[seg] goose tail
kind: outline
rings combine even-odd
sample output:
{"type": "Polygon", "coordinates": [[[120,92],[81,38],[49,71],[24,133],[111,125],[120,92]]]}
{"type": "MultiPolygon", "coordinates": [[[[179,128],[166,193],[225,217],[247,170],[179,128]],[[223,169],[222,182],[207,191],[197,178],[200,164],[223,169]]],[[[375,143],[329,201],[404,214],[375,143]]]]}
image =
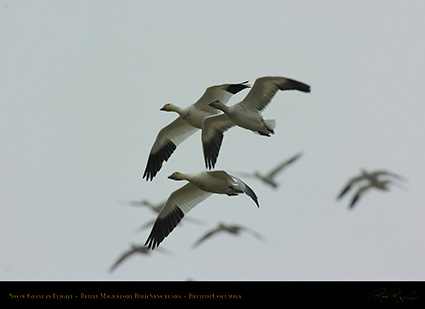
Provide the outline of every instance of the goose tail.
{"type": "Polygon", "coordinates": [[[274,133],[276,126],[276,121],[273,119],[266,119],[268,120],[264,120],[264,124],[265,122],[266,127],[269,131],[271,134],[275,134],[274,133]]]}

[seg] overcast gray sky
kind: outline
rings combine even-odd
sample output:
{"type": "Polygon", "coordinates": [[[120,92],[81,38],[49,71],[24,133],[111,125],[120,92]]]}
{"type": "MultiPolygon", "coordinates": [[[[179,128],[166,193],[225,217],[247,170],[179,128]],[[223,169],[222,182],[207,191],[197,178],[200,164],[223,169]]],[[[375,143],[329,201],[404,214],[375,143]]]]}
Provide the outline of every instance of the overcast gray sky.
{"type": "MultiPolygon", "coordinates": [[[[423,40],[425,1],[165,1],[21,1],[0,0],[0,121],[1,151],[0,280],[425,280],[425,243],[423,219],[425,215],[425,145],[423,139],[425,128],[425,44],[423,40]],[[195,172],[205,169],[199,132],[182,143],[154,180],[148,183],[141,179],[150,149],[158,131],[177,115],[158,111],[166,101],[184,107],[195,102],[209,85],[240,82],[268,75],[291,77],[311,85],[312,93],[279,92],[265,112],[264,117],[277,119],[276,135],[268,139],[237,127],[226,133],[216,168],[232,171],[268,170],[281,161],[303,151],[303,157],[278,177],[279,189],[274,190],[253,179],[244,179],[259,195],[259,210],[247,196],[231,197],[214,195],[196,207],[189,215],[206,223],[198,225],[183,221],[161,244],[172,256],[155,252],[150,256],[132,256],[110,274],[108,268],[131,243],[144,244],[150,230],[138,232],[136,228],[155,217],[149,210],[123,205],[120,201],[146,199],[160,203],[183,184],[165,178],[174,171],[195,172]],[[340,202],[335,198],[348,179],[362,169],[390,169],[408,178],[405,188],[394,188],[389,192],[371,191],[361,199],[353,211],[347,210],[351,195],[340,202]],[[265,236],[264,243],[249,235],[235,237],[223,235],[212,238],[195,249],[190,247],[202,234],[220,221],[248,226],[265,236]]],[[[230,100],[229,105],[239,102],[248,91],[243,91],[230,100]]]]}

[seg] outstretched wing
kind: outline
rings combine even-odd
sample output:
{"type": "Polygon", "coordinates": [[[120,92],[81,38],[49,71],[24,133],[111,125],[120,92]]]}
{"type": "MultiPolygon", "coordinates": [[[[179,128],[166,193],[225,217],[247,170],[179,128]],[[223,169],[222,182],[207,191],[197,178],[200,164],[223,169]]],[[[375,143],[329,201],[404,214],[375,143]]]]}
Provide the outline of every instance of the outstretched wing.
{"type": "Polygon", "coordinates": [[[362,175],[360,176],[354,177],[350,179],[346,185],[338,196],[337,198],[339,199],[342,198],[345,193],[349,191],[354,184],[366,178],[362,175]]]}
{"type": "Polygon", "coordinates": [[[373,176],[387,175],[395,178],[401,181],[407,181],[407,178],[398,174],[394,173],[390,171],[383,170],[380,170],[369,173],[373,176]]]}
{"type": "Polygon", "coordinates": [[[244,231],[249,233],[253,236],[259,240],[263,241],[266,239],[263,236],[254,230],[250,228],[246,227],[241,227],[242,231],[243,229],[244,231]]]}
{"type": "Polygon", "coordinates": [[[370,184],[368,185],[367,185],[358,189],[350,204],[349,208],[352,209],[357,201],[359,200],[360,196],[366,192],[368,190],[374,186],[370,184]]]}
{"type": "Polygon", "coordinates": [[[155,249],[171,232],[177,225],[184,216],[186,214],[197,205],[204,200],[209,197],[212,193],[204,191],[189,183],[185,185],[171,194],[163,208],[158,215],[151,232],[145,244],[150,249],[155,249]]]}
{"type": "Polygon", "coordinates": [[[272,170],[271,170],[267,176],[272,178],[283,169],[287,166],[291,164],[297,160],[301,155],[301,153],[300,153],[287,160],[286,160],[280,164],[272,170]]]}
{"type": "Polygon", "coordinates": [[[179,117],[167,126],[160,130],[150,152],[145,170],[142,178],[144,178],[147,180],[152,180],[156,175],[161,168],[164,161],[167,161],[172,154],[175,150],[178,145],[198,130],[197,128],[193,127],[184,120],[179,117]]]}
{"type": "Polygon", "coordinates": [[[255,83],[245,98],[239,103],[246,107],[259,110],[263,110],[270,102],[279,90],[298,90],[304,92],[310,92],[310,86],[292,79],[287,78],[283,77],[270,77],[263,77],[256,79],[255,83]]]}
{"type": "Polygon", "coordinates": [[[224,134],[223,133],[235,125],[225,114],[215,116],[211,116],[204,119],[202,129],[202,136],[201,134],[205,164],[208,169],[214,168],[216,162],[218,157],[224,134]]]}
{"type": "Polygon", "coordinates": [[[150,252],[148,251],[147,250],[147,249],[141,246],[137,246],[133,245],[131,249],[124,252],[118,259],[110,268],[110,270],[111,272],[116,269],[116,267],[129,257],[134,254],[137,253],[142,253],[146,254],[150,252]]]}

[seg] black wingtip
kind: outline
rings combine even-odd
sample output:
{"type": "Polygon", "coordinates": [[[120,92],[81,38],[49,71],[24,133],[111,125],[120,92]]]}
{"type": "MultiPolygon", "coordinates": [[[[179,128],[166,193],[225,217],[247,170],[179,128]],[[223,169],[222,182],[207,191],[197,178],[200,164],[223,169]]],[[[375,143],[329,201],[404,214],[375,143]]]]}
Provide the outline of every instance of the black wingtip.
{"type": "Polygon", "coordinates": [[[213,137],[210,141],[206,142],[203,142],[203,148],[205,164],[207,169],[212,169],[214,168],[218,158],[223,138],[223,133],[219,131],[216,131],[213,137]]]}
{"type": "Polygon", "coordinates": [[[150,154],[148,160],[142,179],[146,179],[146,181],[152,181],[155,176],[156,176],[158,172],[162,167],[163,162],[168,160],[176,148],[176,146],[173,142],[169,141],[167,141],[162,147],[159,151],[150,154]]]}
{"type": "Polygon", "coordinates": [[[146,168],[142,177],[142,179],[145,179],[147,181],[152,181],[156,174],[151,171],[150,171],[146,168]]]}
{"type": "Polygon", "coordinates": [[[214,168],[216,163],[218,154],[209,146],[206,146],[204,152],[204,157],[206,168],[209,169],[209,170],[214,168]]]}
{"type": "Polygon", "coordinates": [[[251,187],[249,187],[245,182],[245,184],[247,188],[247,195],[254,201],[258,208],[260,208],[260,207],[257,195],[255,193],[251,187]]]}
{"type": "Polygon", "coordinates": [[[237,84],[232,84],[227,87],[226,90],[227,91],[233,94],[235,94],[241,91],[242,90],[250,87],[250,85],[247,85],[248,81],[245,81],[245,82],[237,84]]]}
{"type": "Polygon", "coordinates": [[[301,152],[297,154],[292,157],[288,162],[288,164],[291,164],[297,160],[302,156],[302,152],[301,152]]]}
{"type": "Polygon", "coordinates": [[[164,218],[160,218],[158,217],[154,224],[153,228],[144,245],[153,250],[160,245],[160,244],[173,230],[181,220],[184,216],[183,212],[180,208],[176,207],[173,211],[164,218]]]}
{"type": "Polygon", "coordinates": [[[353,209],[353,208],[357,201],[358,201],[359,197],[357,194],[353,199],[349,207],[349,209],[353,209]]]}
{"type": "Polygon", "coordinates": [[[311,87],[308,85],[298,81],[291,79],[287,79],[285,88],[286,87],[288,87],[288,89],[297,90],[299,91],[308,93],[311,92],[311,87]]]}
{"type": "Polygon", "coordinates": [[[338,196],[337,199],[341,199],[345,194],[346,193],[350,190],[351,186],[352,185],[347,185],[341,192],[338,196]]]}
{"type": "Polygon", "coordinates": [[[215,165],[215,161],[209,159],[205,159],[205,165],[208,170],[214,169],[215,165]]]}

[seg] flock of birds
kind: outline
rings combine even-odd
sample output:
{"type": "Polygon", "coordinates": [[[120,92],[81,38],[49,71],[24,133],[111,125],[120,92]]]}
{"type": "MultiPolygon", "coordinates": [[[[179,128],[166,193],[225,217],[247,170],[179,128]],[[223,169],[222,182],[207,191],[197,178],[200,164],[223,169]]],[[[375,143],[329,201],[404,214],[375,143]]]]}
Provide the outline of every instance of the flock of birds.
{"type": "MultiPolygon", "coordinates": [[[[240,194],[247,194],[259,208],[258,197],[252,189],[241,179],[223,170],[210,170],[215,167],[225,132],[234,126],[249,130],[262,136],[270,137],[274,132],[276,124],[275,120],[269,119],[264,119],[261,113],[271,101],[278,91],[291,90],[297,90],[306,93],[310,92],[310,86],[301,82],[286,77],[261,77],[256,79],[255,83],[242,101],[231,106],[226,105],[230,98],[235,94],[250,87],[247,81],[242,83],[217,85],[207,88],[199,100],[184,109],[167,102],[160,110],[176,112],[179,116],[171,123],[160,130],[151,149],[143,176],[146,181],[151,181],[157,174],[176,149],[178,145],[200,129],[205,165],[208,170],[195,173],[174,172],[168,178],[177,181],[188,181],[185,185],[170,194],[166,201],[155,206],[145,200],[141,202],[131,202],[132,205],[148,206],[157,214],[157,218],[141,227],[142,228],[153,225],[152,229],[144,245],[132,245],[112,266],[110,270],[114,270],[126,258],[137,253],[147,254],[159,246],[162,242],[174,229],[190,210],[213,194],[225,194],[229,196],[236,196],[240,194]]],[[[405,181],[404,177],[388,171],[370,171],[362,170],[360,175],[350,179],[337,198],[341,199],[353,186],[367,182],[358,188],[349,206],[353,208],[363,194],[370,189],[388,190],[394,179],[405,181]]],[[[269,173],[262,174],[257,171],[253,173],[239,173],[247,177],[255,177],[273,188],[277,188],[276,175],[301,157],[301,152],[277,165],[269,173]]],[[[262,241],[263,236],[248,228],[237,225],[228,225],[220,222],[218,226],[209,231],[193,244],[194,248],[212,236],[223,231],[232,234],[238,234],[243,231],[248,232],[262,241]]],[[[157,248],[162,252],[167,253],[163,248],[157,248]]]]}

